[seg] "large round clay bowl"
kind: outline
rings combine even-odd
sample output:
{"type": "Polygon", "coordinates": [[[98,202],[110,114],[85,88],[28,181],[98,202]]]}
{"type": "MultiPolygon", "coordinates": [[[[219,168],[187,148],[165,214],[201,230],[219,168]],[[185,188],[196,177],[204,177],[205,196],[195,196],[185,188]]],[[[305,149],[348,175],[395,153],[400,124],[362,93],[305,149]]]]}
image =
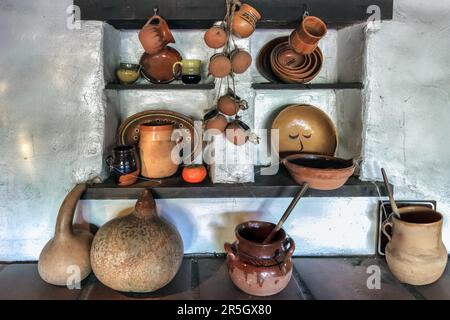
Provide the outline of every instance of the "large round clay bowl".
{"type": "Polygon", "coordinates": [[[291,70],[283,68],[279,68],[277,65],[276,69],[274,66],[274,71],[276,74],[278,76],[286,78],[293,82],[303,82],[303,79],[309,77],[314,70],[316,69],[318,62],[318,55],[314,53],[310,55],[308,55],[309,59],[309,63],[304,69],[296,70],[291,70]]]}
{"type": "Polygon", "coordinates": [[[348,179],[354,172],[356,165],[353,159],[347,160],[330,156],[310,154],[295,154],[287,157],[282,160],[283,163],[290,173],[293,179],[299,184],[308,183],[310,188],[320,190],[332,190],[337,189],[344,185],[348,179]]]}
{"type": "Polygon", "coordinates": [[[303,152],[308,153],[320,154],[333,156],[337,150],[338,144],[338,138],[336,126],[326,113],[315,106],[303,104],[304,105],[290,105],[283,108],[275,118],[270,129],[279,129],[279,152],[282,157],[290,154],[303,152]]]}
{"type": "Polygon", "coordinates": [[[278,82],[279,80],[272,70],[270,62],[270,55],[274,47],[280,43],[287,41],[288,37],[284,36],[285,37],[278,37],[271,40],[264,45],[260,50],[256,61],[256,65],[258,70],[264,78],[270,81],[274,82],[278,82]]]}
{"type": "Polygon", "coordinates": [[[323,64],[323,56],[322,52],[319,47],[317,47],[315,53],[317,53],[318,61],[318,63],[315,69],[311,73],[308,77],[304,78],[304,83],[310,82],[312,80],[319,74],[322,68],[323,64]]]}
{"type": "Polygon", "coordinates": [[[305,70],[309,61],[309,55],[300,55],[296,53],[288,47],[287,42],[283,42],[274,47],[270,54],[271,58],[271,62],[281,69],[292,70],[305,70]]]}
{"type": "Polygon", "coordinates": [[[153,83],[169,83],[175,79],[173,72],[173,65],[177,62],[182,60],[181,54],[175,49],[171,47],[166,46],[163,50],[155,54],[151,55],[144,53],[140,60],[141,72],[144,78],[153,83]]]}

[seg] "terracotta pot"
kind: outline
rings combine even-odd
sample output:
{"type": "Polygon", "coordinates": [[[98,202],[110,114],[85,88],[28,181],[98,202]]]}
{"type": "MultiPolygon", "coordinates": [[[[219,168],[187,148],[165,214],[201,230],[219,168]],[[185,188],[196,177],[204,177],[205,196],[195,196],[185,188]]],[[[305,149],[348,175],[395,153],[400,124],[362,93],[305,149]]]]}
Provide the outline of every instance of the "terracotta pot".
{"type": "Polygon", "coordinates": [[[204,41],[208,47],[215,49],[217,49],[223,47],[226,43],[228,39],[228,36],[226,31],[223,25],[221,20],[220,22],[216,24],[205,32],[204,37],[204,41]]]}
{"type": "Polygon", "coordinates": [[[65,198],[58,213],[56,224],[54,237],[45,245],[40,255],[38,265],[38,271],[41,278],[48,283],[56,285],[61,285],[74,284],[69,281],[75,271],[73,268],[79,268],[80,274],[80,281],[87,277],[91,271],[91,267],[89,255],[93,236],[90,231],[72,228],[73,219],[76,207],[79,199],[86,189],[86,184],[77,184],[65,198]]]}
{"type": "Polygon", "coordinates": [[[235,49],[231,52],[230,57],[232,67],[232,71],[237,74],[240,74],[245,72],[250,66],[252,62],[252,58],[250,54],[247,51],[239,49],[235,49]]]}
{"type": "Polygon", "coordinates": [[[227,254],[227,264],[230,277],[234,284],[243,291],[249,294],[257,296],[268,296],[276,294],[283,290],[288,284],[292,275],[292,255],[295,249],[295,244],[293,240],[287,236],[283,228],[278,232],[270,243],[263,245],[263,241],[276,225],[268,222],[256,221],[249,221],[236,226],[235,233],[237,240],[233,244],[225,243],[224,247],[227,254]]]}
{"type": "Polygon", "coordinates": [[[296,52],[300,54],[309,54],[313,52],[316,48],[320,40],[325,36],[327,32],[327,28],[324,22],[320,19],[316,17],[312,16],[306,16],[302,21],[297,29],[292,32],[289,38],[289,44],[292,49],[296,52]]]}
{"type": "Polygon", "coordinates": [[[232,30],[234,34],[238,37],[242,38],[246,38],[250,36],[254,31],[256,27],[256,23],[261,19],[260,13],[254,8],[247,4],[242,4],[237,12],[236,10],[232,23],[232,30]]]}
{"type": "Polygon", "coordinates": [[[171,140],[172,134],[174,130],[174,126],[172,124],[150,123],[140,125],[140,133],[139,148],[141,163],[141,175],[148,178],[163,178],[171,176],[176,173],[180,162],[179,149],[176,142],[171,140]]]}
{"type": "Polygon", "coordinates": [[[170,31],[167,23],[161,16],[155,15],[150,18],[143,27],[140,31],[138,36],[144,50],[149,54],[155,54],[161,51],[167,44],[171,43],[175,43],[175,39],[170,31]]]}
{"type": "Polygon", "coordinates": [[[352,159],[348,160],[323,155],[301,154],[296,154],[285,157],[282,161],[290,173],[293,179],[299,184],[308,183],[310,188],[321,190],[332,190],[340,188],[354,172],[356,164],[352,159]]]}
{"type": "Polygon", "coordinates": [[[218,112],[216,108],[206,115],[205,116],[204,121],[205,119],[205,129],[208,130],[208,134],[214,135],[218,135],[223,133],[228,124],[228,121],[226,117],[218,112]]]}
{"type": "Polygon", "coordinates": [[[178,232],[174,227],[158,216],[155,202],[149,191],[145,190],[136,203],[134,212],[126,216],[113,219],[102,226],[98,231],[92,243],[91,258],[92,268],[97,278],[105,285],[115,290],[126,292],[151,292],[161,288],[172,280],[180,268],[183,257],[183,242],[178,232]]]}
{"type": "Polygon", "coordinates": [[[141,57],[140,61],[141,69],[141,73],[144,78],[153,83],[169,83],[176,79],[173,73],[173,65],[177,62],[181,61],[182,57],[180,53],[175,49],[169,46],[167,46],[159,52],[155,54],[151,55],[144,53],[141,57]]]}
{"type": "Polygon", "coordinates": [[[251,132],[249,127],[246,124],[239,120],[234,120],[228,124],[225,131],[225,135],[228,140],[234,144],[238,146],[242,145],[249,141],[251,132]]]}
{"type": "Polygon", "coordinates": [[[116,183],[120,186],[128,186],[133,184],[137,181],[139,173],[138,162],[136,151],[134,146],[118,146],[113,149],[113,155],[108,157],[106,160],[107,165],[109,166],[111,175],[116,183]]]}
{"type": "Polygon", "coordinates": [[[399,208],[401,221],[394,216],[383,224],[382,230],[388,238],[390,240],[386,248],[386,259],[389,267],[394,276],[402,282],[413,285],[425,285],[430,284],[438,280],[444,272],[447,263],[448,255],[447,250],[442,241],[442,234],[443,216],[438,212],[431,209],[418,206],[411,206],[407,207],[399,208]],[[392,230],[391,234],[386,231],[389,225],[392,230]]]}
{"type": "Polygon", "coordinates": [[[208,66],[208,70],[211,75],[216,78],[221,78],[225,77],[231,73],[232,69],[232,65],[230,60],[225,54],[221,53],[218,53],[213,55],[210,59],[209,65],[208,66]]]}

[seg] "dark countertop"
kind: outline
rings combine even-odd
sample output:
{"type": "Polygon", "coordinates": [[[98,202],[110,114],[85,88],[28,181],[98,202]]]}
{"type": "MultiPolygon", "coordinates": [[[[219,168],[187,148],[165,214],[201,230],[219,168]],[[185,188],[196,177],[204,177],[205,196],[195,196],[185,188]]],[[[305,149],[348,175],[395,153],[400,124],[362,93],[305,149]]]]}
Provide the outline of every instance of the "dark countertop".
{"type": "MultiPolygon", "coordinates": [[[[81,289],[70,290],[65,287],[57,287],[43,282],[38,275],[36,263],[22,263],[0,264],[0,299],[85,299],[89,300],[104,299],[122,300],[127,299],[199,299],[212,300],[219,299],[242,300],[262,299],[258,297],[250,296],[237,289],[228,277],[226,265],[224,258],[197,257],[199,258],[186,257],[178,274],[170,284],[155,292],[148,294],[128,294],[120,293],[108,288],[100,283],[93,274],[83,281],[81,289]]],[[[392,299],[408,300],[415,299],[450,299],[450,267],[447,268],[442,278],[434,284],[418,287],[401,284],[391,275],[384,259],[375,257],[327,258],[295,258],[293,276],[287,288],[275,296],[263,298],[272,300],[277,299],[295,300],[312,299],[349,299],[353,300],[392,299]],[[367,273],[368,266],[378,266],[381,273],[381,289],[368,289],[366,283],[372,273],[367,273]]]]}

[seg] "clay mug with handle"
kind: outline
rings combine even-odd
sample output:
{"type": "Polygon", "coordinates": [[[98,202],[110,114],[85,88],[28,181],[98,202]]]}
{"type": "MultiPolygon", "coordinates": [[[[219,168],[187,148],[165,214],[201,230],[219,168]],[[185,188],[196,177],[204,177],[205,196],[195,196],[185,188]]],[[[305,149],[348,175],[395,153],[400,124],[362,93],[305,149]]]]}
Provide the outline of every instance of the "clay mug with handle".
{"type": "Polygon", "coordinates": [[[142,46],[147,53],[151,55],[159,52],[163,50],[166,45],[170,43],[175,43],[175,40],[170,30],[166,21],[160,16],[155,14],[146,23],[140,31],[138,36],[142,46]]]}

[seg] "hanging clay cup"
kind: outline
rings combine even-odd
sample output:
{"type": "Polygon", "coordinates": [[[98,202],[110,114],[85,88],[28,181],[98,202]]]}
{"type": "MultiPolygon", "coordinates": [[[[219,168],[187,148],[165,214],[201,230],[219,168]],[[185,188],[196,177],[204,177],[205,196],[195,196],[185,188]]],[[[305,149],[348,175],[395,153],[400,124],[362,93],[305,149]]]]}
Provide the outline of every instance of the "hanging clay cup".
{"type": "Polygon", "coordinates": [[[141,162],[141,175],[147,178],[163,178],[171,176],[177,172],[180,162],[179,149],[176,141],[172,141],[172,134],[175,129],[172,124],[160,123],[147,123],[140,126],[139,150],[141,162]]]}
{"type": "Polygon", "coordinates": [[[86,184],[77,184],[69,193],[65,198],[60,208],[57,218],[54,237],[45,245],[40,255],[38,265],[38,271],[41,278],[48,283],[61,286],[71,284],[68,277],[72,277],[74,272],[79,272],[81,282],[85,278],[91,273],[91,268],[89,255],[93,236],[89,231],[80,229],[73,228],[72,224],[77,202],[86,189],[86,184]]]}
{"type": "Polygon", "coordinates": [[[275,235],[272,241],[267,244],[261,244],[273,229],[275,225],[269,222],[255,221],[248,221],[236,226],[235,233],[237,240],[233,244],[225,243],[224,247],[227,254],[227,264],[230,278],[237,287],[246,293],[257,296],[268,296],[276,294],[283,290],[288,284],[292,275],[292,255],[295,249],[295,244],[293,240],[287,236],[284,230],[280,229],[275,235]]]}
{"type": "Polygon", "coordinates": [[[245,72],[250,66],[252,62],[252,58],[250,54],[246,51],[241,49],[235,49],[231,52],[230,57],[230,59],[232,67],[232,71],[237,74],[241,74],[245,72]]]}
{"type": "Polygon", "coordinates": [[[299,54],[311,54],[317,47],[319,41],[326,35],[327,31],[326,24],[322,20],[317,17],[311,16],[306,16],[301,22],[299,27],[292,32],[289,38],[289,45],[293,50],[299,54]]]}
{"type": "Polygon", "coordinates": [[[138,36],[142,46],[144,48],[145,52],[151,55],[162,51],[165,46],[170,43],[175,43],[175,39],[169,29],[167,22],[161,17],[156,14],[149,19],[140,31],[138,36]]]}
{"type": "Polygon", "coordinates": [[[149,191],[145,190],[137,201],[134,212],[126,216],[114,219],[108,222],[99,229],[92,243],[91,258],[92,268],[97,278],[105,285],[115,290],[125,292],[151,292],[162,288],[172,280],[180,268],[183,257],[183,242],[177,230],[170,224],[158,216],[155,202],[149,191]]]}
{"type": "Polygon", "coordinates": [[[234,97],[233,96],[232,94],[227,94],[225,95],[220,97],[217,103],[217,107],[220,112],[224,114],[229,116],[233,116],[237,114],[239,110],[244,110],[248,109],[248,105],[247,101],[234,97]]]}
{"type": "Polygon", "coordinates": [[[438,212],[431,209],[417,206],[407,206],[399,209],[401,220],[393,216],[383,224],[382,229],[383,233],[388,237],[389,242],[386,248],[386,259],[389,267],[394,276],[402,282],[413,285],[425,285],[430,284],[438,280],[444,272],[447,263],[448,255],[447,250],[442,241],[442,234],[443,216],[438,212]],[[387,230],[388,225],[391,229],[391,234],[387,230]]]}
{"type": "Polygon", "coordinates": [[[232,65],[230,60],[228,56],[226,54],[222,53],[218,53],[213,55],[210,59],[210,61],[208,67],[208,71],[213,77],[218,78],[222,78],[227,76],[231,73],[232,69],[232,65]]]}
{"type": "Polygon", "coordinates": [[[232,23],[232,30],[235,35],[240,38],[246,38],[250,36],[254,31],[256,27],[256,23],[261,19],[261,15],[256,9],[251,6],[247,4],[242,4],[239,9],[239,10],[235,12],[232,23]]]}
{"type": "Polygon", "coordinates": [[[209,135],[218,135],[222,134],[225,130],[228,124],[228,122],[227,118],[223,115],[219,113],[217,109],[213,109],[205,114],[204,118],[203,118],[206,130],[209,135]]]}
{"type": "Polygon", "coordinates": [[[226,43],[228,39],[228,35],[225,27],[223,21],[218,21],[209,29],[205,32],[204,37],[204,41],[208,47],[215,49],[217,49],[223,47],[226,43]]]}

